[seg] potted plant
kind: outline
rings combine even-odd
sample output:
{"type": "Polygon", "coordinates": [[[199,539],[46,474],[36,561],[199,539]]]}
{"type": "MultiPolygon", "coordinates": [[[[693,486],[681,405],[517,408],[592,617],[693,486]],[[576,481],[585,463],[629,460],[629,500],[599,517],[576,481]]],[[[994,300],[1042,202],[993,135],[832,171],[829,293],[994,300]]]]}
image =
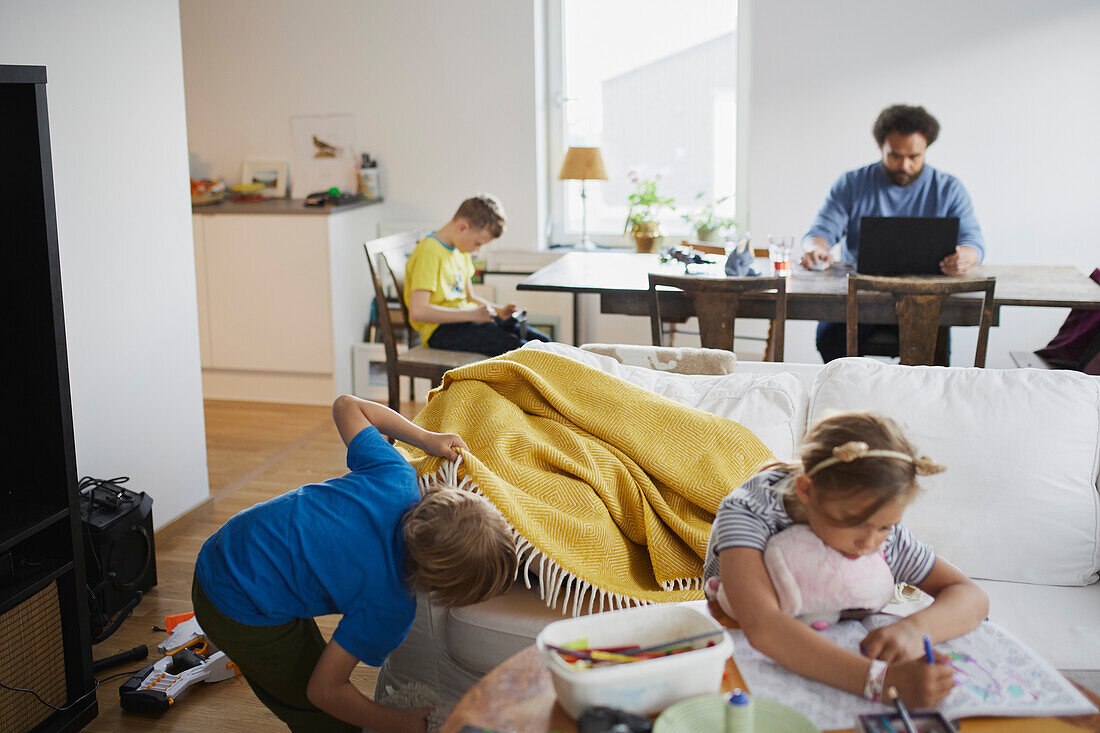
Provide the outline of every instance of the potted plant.
{"type": "Polygon", "coordinates": [[[658,218],[661,208],[666,207],[675,211],[674,198],[661,196],[657,190],[657,177],[650,179],[640,179],[635,172],[630,172],[630,180],[635,183],[635,190],[628,195],[629,207],[624,232],[628,230],[633,234],[637,252],[651,252],[656,241],[662,234],[658,218]]]}
{"type": "MultiPolygon", "coordinates": [[[[696,233],[697,242],[715,242],[722,241],[723,232],[738,225],[734,218],[719,216],[716,212],[717,207],[727,200],[730,196],[725,196],[715,201],[708,202],[692,212],[683,214],[682,218],[696,233]]],[[[701,201],[705,194],[701,192],[695,196],[696,201],[701,201]]]]}

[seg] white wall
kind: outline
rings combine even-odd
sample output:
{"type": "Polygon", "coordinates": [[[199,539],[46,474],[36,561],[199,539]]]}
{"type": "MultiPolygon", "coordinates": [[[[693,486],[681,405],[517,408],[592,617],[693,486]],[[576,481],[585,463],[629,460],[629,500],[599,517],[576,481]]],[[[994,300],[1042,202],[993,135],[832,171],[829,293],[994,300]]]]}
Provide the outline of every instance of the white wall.
{"type": "MultiPolygon", "coordinates": [[[[1100,149],[1095,143],[1096,120],[1100,118],[1100,4],[1092,0],[1001,0],[991,1],[929,0],[917,6],[892,0],[845,0],[828,4],[803,0],[754,0],[752,7],[749,186],[751,226],[754,233],[804,233],[837,174],[875,160],[879,154],[869,131],[879,110],[892,103],[922,104],[941,121],[941,138],[928,152],[927,162],[959,177],[970,193],[987,242],[987,263],[1070,264],[1087,273],[1100,264],[1100,207],[1097,202],[1100,149]]],[[[1038,348],[1052,337],[1067,311],[1056,309],[1002,309],[1001,327],[991,331],[988,366],[1011,366],[1007,350],[1038,348]]],[[[813,345],[813,324],[793,323],[788,326],[786,359],[793,361],[819,361],[813,345]]],[[[953,362],[971,364],[976,329],[954,329],[953,362]]]]}
{"type": "Polygon", "coordinates": [[[129,487],[154,497],[154,521],[159,527],[209,497],[199,360],[194,267],[187,174],[187,149],[178,9],[175,0],[101,0],[95,3],[44,1],[29,3],[4,0],[0,5],[0,63],[47,66],[47,93],[78,473],[99,477],[130,476],[129,487]]]}
{"type": "MultiPolygon", "coordinates": [[[[750,36],[747,158],[748,218],[755,234],[804,232],[836,175],[878,157],[869,129],[880,108],[895,102],[923,103],[942,121],[942,137],[929,151],[929,163],[959,176],[970,191],[989,246],[988,262],[1073,264],[1086,273],[1096,266],[1094,236],[1100,228],[1100,207],[1094,206],[1100,151],[1089,142],[1093,120],[1100,118],[1096,79],[1100,78],[1100,6],[1093,0],[929,1],[917,11],[896,0],[844,0],[835,4],[800,0],[742,0],[750,36]]],[[[511,221],[500,249],[534,249],[540,237],[545,191],[543,116],[538,64],[543,3],[537,0],[469,2],[331,0],[322,10],[295,2],[180,0],[192,170],[237,182],[244,159],[290,159],[289,116],[300,113],[354,112],[358,120],[359,146],[382,160],[388,219],[399,222],[441,222],[471,190],[490,190],[502,196],[511,221]]],[[[1066,315],[1063,309],[1002,310],[1002,325],[990,334],[989,366],[1009,366],[1008,349],[1031,349],[1046,343],[1066,315]]],[[[788,360],[817,362],[812,322],[791,322],[787,340],[788,360]]],[[[975,329],[956,329],[953,356],[958,363],[971,363],[975,329]]]]}
{"type": "Polygon", "coordinates": [[[501,248],[536,249],[540,226],[538,146],[545,144],[539,130],[535,63],[536,1],[500,0],[476,2],[326,0],[322,5],[291,0],[181,0],[180,7],[192,172],[238,182],[245,159],[291,160],[289,117],[297,114],[354,113],[357,123],[357,146],[381,161],[388,220],[444,223],[468,194],[485,190],[501,196],[509,221],[501,248]]]}

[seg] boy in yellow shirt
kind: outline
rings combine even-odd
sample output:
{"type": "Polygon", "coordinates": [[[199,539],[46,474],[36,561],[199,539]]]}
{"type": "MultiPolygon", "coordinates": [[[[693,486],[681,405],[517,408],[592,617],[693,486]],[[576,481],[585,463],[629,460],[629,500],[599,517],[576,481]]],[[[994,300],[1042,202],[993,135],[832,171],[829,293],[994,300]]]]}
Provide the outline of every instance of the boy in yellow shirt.
{"type": "Polygon", "coordinates": [[[404,297],[408,307],[411,324],[418,332],[423,343],[433,348],[475,352],[495,356],[517,348],[529,340],[550,341],[546,335],[526,326],[525,319],[515,304],[497,305],[474,294],[470,285],[474,270],[471,255],[504,232],[505,217],[500,202],[492,195],[480,194],[464,201],[448,223],[419,242],[407,264],[404,297]]]}

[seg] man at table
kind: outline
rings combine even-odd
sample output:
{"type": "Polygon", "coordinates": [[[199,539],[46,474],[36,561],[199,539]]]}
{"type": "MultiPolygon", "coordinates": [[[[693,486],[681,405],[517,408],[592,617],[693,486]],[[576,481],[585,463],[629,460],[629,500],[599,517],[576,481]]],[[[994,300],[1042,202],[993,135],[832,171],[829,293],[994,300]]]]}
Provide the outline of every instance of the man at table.
{"type": "MultiPolygon", "coordinates": [[[[841,175],[833,185],[803,241],[804,253],[802,264],[808,268],[829,267],[834,263],[829,247],[841,242],[841,260],[854,263],[858,254],[860,218],[864,216],[956,217],[960,220],[957,250],[940,262],[944,274],[962,276],[984,258],[984,241],[967,191],[956,178],[924,163],[925,150],[938,138],[939,122],[921,106],[893,105],[882,111],[873,125],[873,135],[882,155],[880,160],[841,175]]],[[[817,347],[825,363],[846,355],[846,323],[820,322],[817,331],[817,347]]],[[[897,326],[861,324],[859,328],[859,352],[862,356],[871,340],[892,342],[896,350],[897,326]]]]}

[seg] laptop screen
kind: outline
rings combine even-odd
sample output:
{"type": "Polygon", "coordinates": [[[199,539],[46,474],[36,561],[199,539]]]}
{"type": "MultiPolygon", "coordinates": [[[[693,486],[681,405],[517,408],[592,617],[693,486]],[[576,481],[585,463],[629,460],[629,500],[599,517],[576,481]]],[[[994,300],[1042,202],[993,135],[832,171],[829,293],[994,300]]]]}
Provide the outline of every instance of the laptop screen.
{"type": "Polygon", "coordinates": [[[868,217],[861,217],[856,271],[861,274],[876,275],[914,275],[919,274],[942,275],[939,264],[944,258],[955,252],[958,239],[959,221],[958,217],[868,217]]]}

